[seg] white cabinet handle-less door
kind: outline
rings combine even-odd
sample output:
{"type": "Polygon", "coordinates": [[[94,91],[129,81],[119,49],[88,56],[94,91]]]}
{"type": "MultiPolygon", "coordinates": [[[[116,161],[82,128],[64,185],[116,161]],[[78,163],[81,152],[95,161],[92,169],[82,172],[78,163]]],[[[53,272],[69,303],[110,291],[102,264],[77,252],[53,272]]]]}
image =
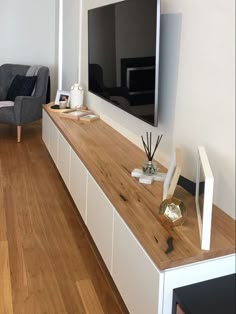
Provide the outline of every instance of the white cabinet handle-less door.
{"type": "Polygon", "coordinates": [[[106,197],[104,193],[89,173],[88,178],[88,183],[87,206],[87,226],[100,253],[110,273],[111,272],[112,250],[113,224],[113,219],[114,211],[113,207],[110,202],[106,197]]]}
{"type": "Polygon", "coordinates": [[[57,166],[60,173],[67,187],[69,188],[69,184],[70,168],[70,154],[71,150],[70,146],[62,134],[59,131],[58,148],[58,162],[57,166]]]}
{"type": "Polygon", "coordinates": [[[115,211],[114,218],[114,222],[113,263],[112,276],[125,303],[128,309],[131,314],[158,314],[162,313],[162,296],[163,274],[159,272],[149,257],[119,215],[115,211]]]}
{"type": "Polygon", "coordinates": [[[87,195],[87,188],[88,172],[82,162],[73,150],[74,149],[71,149],[70,176],[69,190],[74,201],[86,225],[87,221],[86,201],[87,195]]]}

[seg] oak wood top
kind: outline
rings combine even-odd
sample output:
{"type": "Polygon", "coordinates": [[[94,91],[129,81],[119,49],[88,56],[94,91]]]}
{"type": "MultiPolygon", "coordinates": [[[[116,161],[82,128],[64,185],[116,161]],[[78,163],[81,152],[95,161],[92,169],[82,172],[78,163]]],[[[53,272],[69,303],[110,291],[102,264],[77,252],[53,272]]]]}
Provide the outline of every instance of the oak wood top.
{"type": "MultiPolygon", "coordinates": [[[[194,197],[178,186],[174,195],[183,201],[187,209],[187,219],[183,226],[173,227],[168,226],[159,214],[159,206],[162,200],[162,182],[155,182],[151,185],[146,185],[140,184],[136,178],[131,177],[131,173],[134,168],[139,168],[145,160],[145,153],[100,119],[90,123],[86,123],[62,118],[58,113],[48,111],[46,104],[44,108],[99,185],[123,219],[132,231],[150,257],[160,270],[170,268],[225,255],[231,254],[235,252],[235,221],[218,208],[214,206],[213,211],[211,241],[211,249],[207,251],[200,250],[200,242],[194,197]],[[165,253],[168,247],[167,240],[169,237],[173,237],[173,242],[174,250],[167,254],[165,253]]],[[[161,170],[166,170],[160,164],[161,170]]]]}

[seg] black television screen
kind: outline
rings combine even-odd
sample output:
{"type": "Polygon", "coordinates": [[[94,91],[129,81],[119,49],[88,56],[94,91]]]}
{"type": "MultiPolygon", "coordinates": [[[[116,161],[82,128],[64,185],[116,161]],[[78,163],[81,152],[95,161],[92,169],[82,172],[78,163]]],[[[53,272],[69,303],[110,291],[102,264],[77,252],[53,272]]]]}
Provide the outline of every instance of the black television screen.
{"type": "Polygon", "coordinates": [[[160,7],[160,0],[127,0],[88,10],[88,90],[120,108],[152,125],[157,126],[158,100],[158,81],[159,47],[160,7]]]}

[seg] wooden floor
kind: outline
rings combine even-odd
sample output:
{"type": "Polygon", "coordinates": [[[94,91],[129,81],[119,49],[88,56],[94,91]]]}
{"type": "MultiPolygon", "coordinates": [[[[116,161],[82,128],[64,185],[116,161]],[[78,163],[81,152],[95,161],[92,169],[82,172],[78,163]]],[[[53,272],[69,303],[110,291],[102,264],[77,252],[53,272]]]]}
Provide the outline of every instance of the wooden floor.
{"type": "Polygon", "coordinates": [[[66,189],[41,139],[41,121],[23,127],[22,143],[16,143],[16,131],[15,127],[0,124],[0,314],[26,314],[95,313],[128,313],[109,277],[104,269],[104,265],[99,256],[69,194],[66,189]]]}

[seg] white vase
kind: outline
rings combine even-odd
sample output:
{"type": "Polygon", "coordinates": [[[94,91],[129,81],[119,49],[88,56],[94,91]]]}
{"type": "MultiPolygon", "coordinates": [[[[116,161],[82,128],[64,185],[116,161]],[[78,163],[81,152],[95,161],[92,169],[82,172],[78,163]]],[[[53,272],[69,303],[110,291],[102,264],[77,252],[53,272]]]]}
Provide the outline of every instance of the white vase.
{"type": "Polygon", "coordinates": [[[70,96],[70,107],[73,108],[81,108],[79,107],[83,106],[83,99],[84,91],[83,87],[76,83],[71,87],[70,96]]]}

